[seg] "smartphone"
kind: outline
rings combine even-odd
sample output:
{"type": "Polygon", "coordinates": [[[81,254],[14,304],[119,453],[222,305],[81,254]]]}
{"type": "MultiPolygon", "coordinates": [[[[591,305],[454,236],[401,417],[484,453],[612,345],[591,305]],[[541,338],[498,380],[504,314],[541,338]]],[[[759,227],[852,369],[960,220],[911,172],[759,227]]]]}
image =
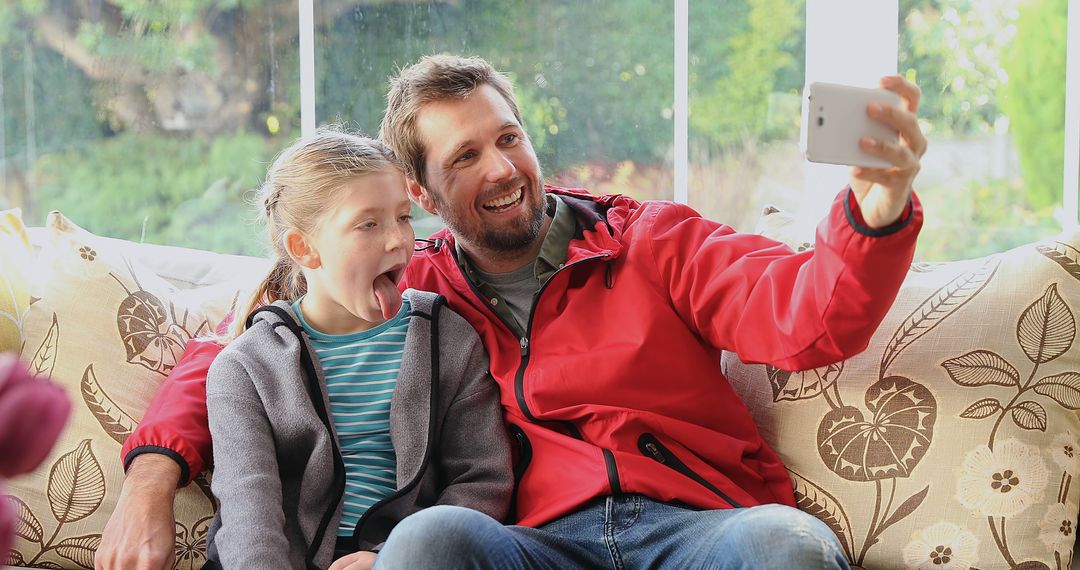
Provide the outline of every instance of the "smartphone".
{"type": "Polygon", "coordinates": [[[865,136],[893,143],[898,142],[898,132],[891,127],[870,118],[866,110],[868,105],[875,102],[885,105],[900,106],[900,96],[894,92],[880,88],[867,88],[820,82],[812,82],[807,89],[803,101],[801,146],[806,159],[812,162],[879,168],[894,166],[886,160],[864,153],[859,146],[859,140],[865,136]]]}

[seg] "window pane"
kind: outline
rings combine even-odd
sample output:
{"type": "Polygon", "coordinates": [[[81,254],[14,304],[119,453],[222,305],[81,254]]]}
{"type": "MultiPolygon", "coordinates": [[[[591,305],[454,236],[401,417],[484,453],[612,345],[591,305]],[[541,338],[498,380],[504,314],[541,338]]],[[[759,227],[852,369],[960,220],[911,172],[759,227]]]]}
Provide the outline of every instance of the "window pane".
{"type": "Polygon", "coordinates": [[[929,261],[979,256],[1046,237],[1060,229],[1053,216],[1062,203],[1067,0],[901,0],[899,70],[918,82],[923,92],[920,112],[930,144],[918,181],[918,192],[926,206],[926,222],[916,256],[929,261]]]}
{"type": "Polygon", "coordinates": [[[765,203],[776,204],[791,212],[797,210],[803,184],[803,159],[798,147],[801,94],[804,77],[805,9],[803,0],[737,0],[721,2],[690,2],[689,102],[690,204],[704,215],[744,231],[752,231],[765,203]]]}
{"type": "Polygon", "coordinates": [[[244,200],[261,179],[273,154],[299,132],[296,5],[290,0],[131,3],[118,1],[74,2],[55,0],[43,2],[9,2],[0,11],[0,157],[2,161],[0,207],[22,207],[28,224],[42,224],[46,212],[56,209],[92,232],[118,238],[249,254],[263,252],[262,239],[251,223],[256,217],[244,200]]]}
{"type": "MultiPolygon", "coordinates": [[[[444,52],[482,56],[512,77],[527,131],[539,156],[548,183],[586,188],[595,194],[618,192],[641,198],[672,198],[671,150],[673,141],[673,17],[670,3],[650,0],[588,1],[462,0],[458,2],[396,2],[334,7],[326,3],[315,3],[316,35],[317,123],[342,122],[374,135],[382,115],[387,80],[399,67],[410,64],[424,54],[444,52]]],[[[439,225],[437,220],[417,220],[418,236],[439,225]]]]}

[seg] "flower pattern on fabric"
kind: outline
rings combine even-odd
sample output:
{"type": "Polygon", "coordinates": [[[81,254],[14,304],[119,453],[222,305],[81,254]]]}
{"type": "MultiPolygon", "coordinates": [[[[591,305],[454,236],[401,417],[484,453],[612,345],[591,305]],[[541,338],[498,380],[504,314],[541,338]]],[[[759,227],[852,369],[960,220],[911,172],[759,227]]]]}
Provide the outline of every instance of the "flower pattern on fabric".
{"type": "Polygon", "coordinates": [[[963,462],[963,472],[957,482],[957,500],[966,507],[978,511],[981,515],[1010,517],[1023,511],[1042,496],[1048,477],[1048,471],[1037,447],[1027,445],[1011,438],[998,443],[993,451],[983,445],[967,453],[963,462]]]}
{"type": "Polygon", "coordinates": [[[1075,505],[1068,505],[1060,503],[1055,503],[1049,507],[1046,514],[1040,522],[1040,529],[1039,538],[1047,547],[1056,551],[1068,551],[1076,541],[1076,516],[1077,510],[1075,505]]]}
{"type": "Polygon", "coordinates": [[[1066,430],[1054,439],[1049,449],[1051,450],[1051,457],[1055,463],[1071,476],[1080,473],[1080,442],[1071,431],[1066,430]]]}
{"type": "Polygon", "coordinates": [[[950,570],[955,569],[966,570],[976,565],[978,561],[979,539],[971,532],[965,528],[949,522],[942,521],[913,533],[911,541],[904,547],[903,554],[906,567],[922,570],[950,570]]]}

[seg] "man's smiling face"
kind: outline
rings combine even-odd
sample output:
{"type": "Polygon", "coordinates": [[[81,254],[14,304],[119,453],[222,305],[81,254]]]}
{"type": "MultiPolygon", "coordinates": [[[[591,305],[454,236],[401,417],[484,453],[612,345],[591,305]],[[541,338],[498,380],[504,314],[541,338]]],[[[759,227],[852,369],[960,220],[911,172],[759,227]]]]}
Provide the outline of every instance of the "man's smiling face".
{"type": "Polygon", "coordinates": [[[466,245],[484,252],[507,254],[528,249],[539,238],[544,219],[544,194],[538,161],[525,133],[509,105],[493,87],[483,84],[466,98],[438,101],[426,104],[417,116],[416,125],[425,148],[425,168],[426,186],[421,192],[431,202],[423,206],[434,208],[454,235],[466,245]]]}

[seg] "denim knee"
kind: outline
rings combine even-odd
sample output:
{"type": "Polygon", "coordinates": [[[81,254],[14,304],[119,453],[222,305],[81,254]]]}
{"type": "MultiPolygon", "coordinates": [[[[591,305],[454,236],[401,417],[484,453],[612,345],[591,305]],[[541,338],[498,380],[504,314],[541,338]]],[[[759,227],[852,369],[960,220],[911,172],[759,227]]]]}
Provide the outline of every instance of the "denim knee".
{"type": "Polygon", "coordinates": [[[447,560],[453,560],[457,564],[467,565],[469,561],[482,560],[490,536],[502,528],[502,524],[484,514],[467,508],[447,505],[440,505],[425,509],[407,517],[394,528],[379,555],[379,568],[444,568],[447,560]]]}
{"type": "Polygon", "coordinates": [[[752,533],[758,537],[770,537],[770,556],[775,556],[777,560],[798,561],[802,568],[849,568],[848,564],[837,538],[825,523],[807,513],[788,506],[773,504],[753,508],[741,522],[745,531],[752,533]]]}

